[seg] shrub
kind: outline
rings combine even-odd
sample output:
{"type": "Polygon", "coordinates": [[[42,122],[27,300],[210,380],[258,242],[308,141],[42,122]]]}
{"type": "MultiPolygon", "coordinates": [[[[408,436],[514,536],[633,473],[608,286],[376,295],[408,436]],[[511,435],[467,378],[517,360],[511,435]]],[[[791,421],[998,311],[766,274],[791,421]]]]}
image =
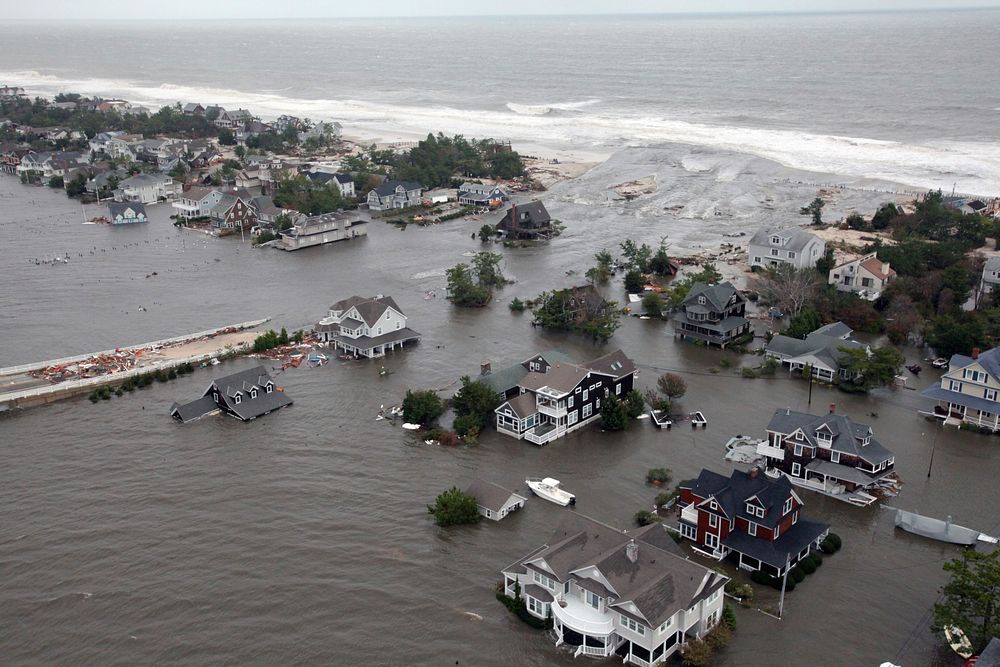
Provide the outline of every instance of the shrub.
{"type": "Polygon", "coordinates": [[[834,533],[829,533],[826,539],[830,540],[834,544],[835,550],[839,551],[842,545],[842,539],[838,534],[834,533]]]}
{"type": "Polygon", "coordinates": [[[625,429],[628,424],[628,414],[625,404],[614,395],[607,397],[601,409],[601,422],[603,430],[612,431],[620,431],[625,429]]]}
{"type": "Polygon", "coordinates": [[[711,664],[713,653],[713,649],[706,641],[699,639],[694,639],[686,643],[682,649],[682,664],[686,667],[703,667],[711,664]]]}
{"type": "Polygon", "coordinates": [[[654,503],[656,507],[663,507],[668,503],[674,498],[676,494],[666,491],[662,491],[655,496],[654,503]]]}
{"type": "Polygon", "coordinates": [[[637,418],[644,411],[645,403],[642,393],[635,389],[633,389],[625,395],[624,402],[625,409],[628,416],[633,419],[637,418]]]}
{"type": "Polygon", "coordinates": [[[806,576],[806,572],[799,566],[795,566],[790,570],[789,575],[789,580],[794,580],[796,584],[800,583],[804,580],[806,576]]]}
{"type": "Polygon", "coordinates": [[[732,606],[728,603],[726,603],[723,608],[721,619],[723,624],[731,631],[736,629],[737,622],[735,612],[732,606]]]}
{"type": "Polygon", "coordinates": [[[813,561],[810,557],[806,557],[799,562],[798,567],[803,571],[805,575],[809,575],[813,574],[816,570],[816,566],[813,561]]]}
{"type": "Polygon", "coordinates": [[[526,305],[523,301],[516,297],[509,303],[509,310],[516,312],[521,312],[526,309],[526,305]]]}
{"type": "Polygon", "coordinates": [[[416,391],[408,390],[402,403],[403,416],[407,422],[428,425],[432,423],[443,413],[444,409],[441,399],[433,390],[420,390],[416,391]]]}
{"type": "Polygon", "coordinates": [[[434,505],[428,505],[428,513],[435,517],[435,523],[440,526],[446,526],[477,523],[481,519],[476,498],[462,491],[456,487],[452,488],[438,495],[434,505]]]}
{"type": "Polygon", "coordinates": [[[825,539],[820,543],[820,549],[824,554],[831,555],[836,551],[831,542],[825,539]]]}
{"type": "Polygon", "coordinates": [[[672,476],[672,471],[667,468],[652,468],[647,471],[646,479],[647,483],[654,483],[658,482],[662,484],[668,483],[672,476]]]}
{"type": "Polygon", "coordinates": [[[639,526],[646,526],[660,521],[659,517],[654,513],[647,510],[639,510],[634,516],[635,523],[639,526]]]}
{"type": "Polygon", "coordinates": [[[713,651],[717,651],[728,644],[732,637],[732,631],[724,622],[715,626],[705,637],[706,642],[713,651]]]}
{"type": "Polygon", "coordinates": [[[732,365],[732,361],[727,357],[721,357],[718,362],[719,368],[730,368],[732,365]]]}
{"type": "Polygon", "coordinates": [[[524,602],[520,597],[514,598],[507,596],[502,592],[497,592],[496,596],[499,601],[528,625],[537,629],[547,629],[551,627],[551,619],[542,620],[534,616],[528,611],[524,602]]]}
{"type": "Polygon", "coordinates": [[[836,552],[841,548],[842,542],[841,538],[836,533],[831,533],[821,542],[820,547],[821,551],[825,554],[832,554],[836,552]]]}
{"type": "MultiPolygon", "coordinates": [[[[789,578],[786,583],[786,587],[785,588],[786,592],[792,592],[795,588],[797,584],[793,579],[789,578]]],[[[772,586],[776,589],[780,591],[782,580],[778,578],[775,578],[775,585],[772,586]]]]}
{"type": "MultiPolygon", "coordinates": [[[[745,601],[752,600],[754,596],[754,589],[750,584],[740,583],[734,580],[730,580],[725,587],[725,591],[731,595],[741,599],[745,601]]],[[[725,620],[725,611],[723,617],[725,620]]]]}
{"type": "Polygon", "coordinates": [[[748,379],[755,379],[759,377],[759,372],[755,369],[751,367],[741,367],[741,377],[748,379]]]}
{"type": "Polygon", "coordinates": [[[442,431],[436,438],[441,445],[446,446],[457,446],[460,442],[459,435],[454,431],[442,431]]]}
{"type": "Polygon", "coordinates": [[[478,418],[474,415],[469,414],[459,416],[454,419],[453,428],[456,434],[460,436],[465,436],[474,430],[478,433],[478,418]]]}
{"type": "Polygon", "coordinates": [[[771,580],[774,578],[761,571],[757,570],[752,572],[750,576],[753,582],[762,585],[771,585],[771,580]]]}
{"type": "Polygon", "coordinates": [[[823,557],[817,552],[813,551],[808,558],[813,564],[815,568],[821,567],[823,563],[823,557]]]}

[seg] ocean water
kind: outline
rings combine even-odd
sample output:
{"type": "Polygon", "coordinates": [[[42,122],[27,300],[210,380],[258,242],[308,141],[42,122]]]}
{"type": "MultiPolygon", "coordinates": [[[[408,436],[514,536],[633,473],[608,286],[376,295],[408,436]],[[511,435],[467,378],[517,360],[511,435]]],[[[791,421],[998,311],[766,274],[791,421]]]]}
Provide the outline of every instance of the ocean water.
{"type": "Polygon", "coordinates": [[[607,154],[624,147],[685,143],[765,157],[792,168],[983,194],[1000,194],[1000,50],[1000,10],[809,15],[441,18],[378,20],[39,23],[20,22],[4,24],[6,47],[0,57],[0,80],[42,93],[69,91],[121,96],[155,105],[184,101],[246,106],[268,118],[284,113],[342,121],[348,134],[408,139],[433,131],[509,138],[516,142],[607,154]],[[95,47],[95,40],[139,45],[127,51],[95,47]]]}

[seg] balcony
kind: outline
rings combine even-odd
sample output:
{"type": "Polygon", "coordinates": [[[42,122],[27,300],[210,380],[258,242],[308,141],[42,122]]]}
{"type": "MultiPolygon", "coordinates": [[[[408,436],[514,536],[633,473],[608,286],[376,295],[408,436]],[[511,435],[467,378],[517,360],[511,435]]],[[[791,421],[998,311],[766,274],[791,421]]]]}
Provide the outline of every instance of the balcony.
{"type": "Polygon", "coordinates": [[[571,596],[561,596],[558,600],[552,603],[551,608],[554,617],[559,620],[562,625],[584,635],[603,636],[611,634],[614,629],[614,616],[609,613],[603,613],[584,603],[578,598],[571,596]]]}
{"type": "Polygon", "coordinates": [[[785,449],[778,447],[771,446],[767,441],[763,441],[758,444],[756,451],[758,455],[773,459],[780,461],[784,460],[785,449]]]}
{"type": "Polygon", "coordinates": [[[565,428],[558,428],[553,422],[546,422],[535,427],[524,434],[525,439],[535,444],[542,445],[561,436],[565,433],[565,428]]]}
{"type": "Polygon", "coordinates": [[[698,522],[698,512],[692,504],[682,508],[680,517],[682,521],[689,523],[696,526],[698,522]]]}
{"type": "Polygon", "coordinates": [[[565,417],[567,414],[567,409],[564,401],[550,401],[547,399],[539,398],[536,404],[536,406],[539,412],[554,418],[565,417]]]}

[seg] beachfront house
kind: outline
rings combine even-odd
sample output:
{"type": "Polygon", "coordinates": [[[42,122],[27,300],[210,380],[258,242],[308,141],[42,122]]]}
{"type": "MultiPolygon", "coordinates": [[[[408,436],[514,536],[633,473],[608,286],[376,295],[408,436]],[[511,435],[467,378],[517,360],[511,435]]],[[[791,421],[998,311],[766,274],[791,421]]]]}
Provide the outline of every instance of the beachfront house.
{"type": "Polygon", "coordinates": [[[771,478],[755,467],[748,472],[735,470],[728,477],[703,468],[697,478],[681,482],[678,487],[680,493],[678,505],[679,518],[678,529],[681,536],[693,543],[696,551],[717,560],[732,556],[740,569],[763,572],[778,578],[817,548],[829,532],[829,525],[799,517],[803,503],[786,477],[771,478]]]}
{"type": "Polygon", "coordinates": [[[889,263],[879,260],[876,253],[871,253],[864,256],[852,259],[842,263],[830,270],[827,284],[834,285],[838,291],[847,291],[855,293],[862,298],[872,301],[878,298],[888,283],[896,277],[896,272],[891,268],[889,263]]]}
{"type": "Polygon", "coordinates": [[[216,126],[226,129],[241,129],[247,124],[254,120],[253,116],[248,110],[240,109],[230,111],[222,109],[214,122],[216,126]]]}
{"type": "Polygon", "coordinates": [[[519,384],[529,372],[545,373],[556,364],[571,364],[575,363],[571,357],[557,350],[551,350],[542,353],[538,353],[519,363],[493,371],[490,361],[486,361],[481,366],[480,375],[476,380],[491,388],[504,399],[511,398],[521,393],[519,384]]]}
{"type": "Polygon", "coordinates": [[[25,97],[25,91],[23,87],[5,85],[0,87],[0,100],[5,101],[13,101],[25,97]]]}
{"type": "Polygon", "coordinates": [[[327,315],[315,325],[314,330],[321,341],[351,355],[372,358],[384,356],[387,352],[419,339],[419,333],[407,327],[407,317],[391,297],[377,295],[369,298],[354,296],[337,302],[330,307],[327,315]]]}
{"type": "Polygon", "coordinates": [[[134,202],[117,202],[113,201],[108,203],[109,215],[112,224],[123,224],[142,223],[147,222],[145,207],[142,203],[134,202]]]}
{"type": "Polygon", "coordinates": [[[330,172],[321,170],[317,170],[306,174],[309,179],[318,184],[327,186],[334,185],[343,197],[353,199],[356,193],[353,178],[348,174],[330,172]]]}
{"type": "Polygon", "coordinates": [[[145,204],[149,204],[173,198],[180,189],[179,185],[168,175],[164,174],[138,174],[120,182],[119,187],[114,193],[115,201],[122,201],[139,202],[145,204]]]}
{"type": "Polygon", "coordinates": [[[989,294],[1000,286],[1000,257],[990,257],[984,264],[981,278],[979,299],[981,299],[984,295],[989,294]]]}
{"type": "Polygon", "coordinates": [[[465,493],[475,498],[479,509],[480,515],[494,521],[499,521],[511,513],[523,508],[526,498],[493,483],[481,479],[477,479],[466,489],[465,493]]]}
{"type": "Polygon", "coordinates": [[[188,103],[183,106],[182,111],[185,115],[202,116],[204,115],[206,110],[203,106],[198,103],[188,103]]]}
{"type": "Polygon", "coordinates": [[[208,213],[213,227],[217,229],[252,229],[257,223],[257,214],[250,196],[244,191],[224,192],[216,205],[210,209],[208,213]]]}
{"type": "Polygon", "coordinates": [[[702,637],[722,619],[723,593],[728,578],[688,559],[660,523],[625,532],[579,514],[567,517],[547,542],[502,570],[504,595],[523,599],[530,614],[542,620],[551,616],[556,646],[569,646],[574,656],[615,657],[623,662],[647,667],[665,662],[690,640],[702,637]]]}
{"type": "Polygon", "coordinates": [[[522,204],[514,204],[505,214],[496,227],[506,238],[530,240],[550,237],[552,230],[552,220],[543,203],[539,201],[534,201],[522,204]]]}
{"type": "Polygon", "coordinates": [[[804,371],[807,366],[811,368],[812,377],[818,381],[830,383],[837,378],[847,379],[849,374],[844,365],[845,355],[843,348],[854,350],[869,350],[868,346],[849,339],[854,331],[842,322],[835,322],[821,327],[807,335],[805,339],[799,339],[783,335],[775,335],[763,348],[766,357],[775,359],[789,368],[789,372],[804,371]]]}
{"type": "Polygon", "coordinates": [[[893,453],[874,438],[873,430],[869,425],[856,422],[846,416],[836,414],[831,405],[831,413],[820,416],[784,409],[776,409],[766,429],[767,439],[758,445],[757,453],[764,458],[768,467],[785,475],[792,484],[829,495],[836,495],[856,504],[868,504],[876,499],[866,492],[877,487],[883,479],[893,474],[895,459],[893,453]]]}
{"type": "Polygon", "coordinates": [[[758,267],[776,267],[784,264],[799,269],[815,267],[816,262],[825,255],[825,242],[816,235],[797,226],[783,229],[764,228],[757,231],[749,242],[748,253],[748,264],[751,268],[758,267]]]}
{"type": "Polygon", "coordinates": [[[529,371],[518,383],[518,393],[501,404],[495,411],[498,432],[542,446],[596,420],[600,415],[602,402],[612,395],[622,398],[632,390],[636,368],[635,363],[619,349],[585,364],[557,363],[542,370],[529,371]]]}
{"type": "Polygon", "coordinates": [[[348,240],[367,235],[367,220],[362,218],[356,213],[352,211],[339,211],[315,216],[297,218],[292,228],[281,231],[281,238],[275,246],[284,250],[292,251],[339,241],[348,240]]]}
{"type": "Polygon", "coordinates": [[[273,380],[263,366],[258,366],[214,380],[199,399],[184,404],[174,403],[170,409],[170,414],[184,424],[217,411],[233,416],[242,421],[250,421],[286,406],[293,402],[273,380]]]}
{"type": "Polygon", "coordinates": [[[923,396],[935,400],[936,404],[931,415],[943,420],[945,424],[960,426],[964,423],[1000,432],[1000,401],[997,396],[1000,391],[1000,348],[993,348],[981,353],[978,349],[973,349],[971,356],[955,354],[950,358],[948,369],[936,383],[922,392],[923,396]]]}
{"type": "Polygon", "coordinates": [[[221,191],[206,187],[194,186],[179,194],[177,199],[172,205],[175,215],[185,218],[207,217],[213,208],[219,204],[223,195],[221,191]]]}
{"type": "Polygon", "coordinates": [[[509,198],[507,194],[500,186],[479,183],[465,182],[458,189],[458,200],[461,205],[495,208],[499,206],[509,198]]]}
{"type": "Polygon", "coordinates": [[[422,204],[421,196],[422,190],[421,184],[415,182],[392,180],[386,180],[368,193],[367,201],[369,209],[375,211],[380,211],[406,208],[422,204]]]}
{"type": "Polygon", "coordinates": [[[675,337],[705,342],[710,345],[717,345],[724,349],[728,345],[741,341],[752,335],[749,320],[745,317],[746,297],[729,282],[712,285],[698,282],[692,286],[680,309],[673,317],[675,337]]]}

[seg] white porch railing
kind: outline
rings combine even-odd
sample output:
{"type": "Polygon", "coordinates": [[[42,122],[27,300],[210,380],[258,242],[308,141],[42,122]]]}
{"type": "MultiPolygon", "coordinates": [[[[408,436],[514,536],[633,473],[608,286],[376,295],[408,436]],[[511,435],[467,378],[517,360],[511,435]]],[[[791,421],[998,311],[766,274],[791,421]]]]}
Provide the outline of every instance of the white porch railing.
{"type": "Polygon", "coordinates": [[[698,521],[698,513],[696,509],[692,505],[688,505],[681,510],[681,520],[692,524],[697,525],[698,521]]]}

